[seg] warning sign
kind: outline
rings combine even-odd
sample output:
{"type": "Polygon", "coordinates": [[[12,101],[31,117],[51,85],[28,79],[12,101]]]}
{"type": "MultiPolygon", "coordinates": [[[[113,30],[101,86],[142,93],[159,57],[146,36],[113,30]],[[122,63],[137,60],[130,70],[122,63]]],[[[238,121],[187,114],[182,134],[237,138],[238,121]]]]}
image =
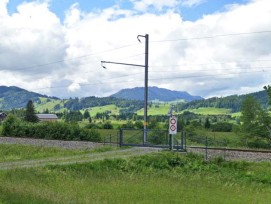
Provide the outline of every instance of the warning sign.
{"type": "Polygon", "coordinates": [[[175,116],[171,116],[173,117],[170,117],[169,122],[169,134],[177,134],[177,118],[175,116]]]}

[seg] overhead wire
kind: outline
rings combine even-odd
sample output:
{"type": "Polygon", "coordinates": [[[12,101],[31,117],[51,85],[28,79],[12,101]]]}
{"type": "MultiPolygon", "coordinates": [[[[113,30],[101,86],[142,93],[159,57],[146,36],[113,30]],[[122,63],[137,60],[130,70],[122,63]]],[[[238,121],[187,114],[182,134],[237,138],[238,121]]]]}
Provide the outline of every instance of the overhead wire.
{"type": "MultiPolygon", "coordinates": [[[[150,81],[162,80],[166,80],[170,79],[170,80],[174,79],[178,79],[197,78],[212,77],[225,76],[238,75],[243,74],[247,74],[265,72],[271,72],[271,70],[265,71],[267,70],[260,70],[258,71],[250,71],[234,73],[220,74],[201,75],[185,76],[164,77],[156,78],[149,78],[150,81]]],[[[109,80],[120,78],[128,76],[131,76],[131,74],[127,75],[124,75],[120,77],[116,77],[107,79],[104,79],[107,81],[102,81],[91,83],[77,83],[81,86],[89,86],[102,84],[106,84],[110,83],[110,84],[129,83],[138,82],[138,80],[134,79],[127,81],[120,81],[110,82],[109,80]]],[[[51,89],[60,88],[65,88],[71,86],[69,85],[63,85],[59,86],[55,86],[40,88],[32,89],[35,90],[51,89]]],[[[140,73],[139,73],[137,74],[142,74],[140,73]]],[[[134,73],[133,76],[135,75],[134,73]]],[[[271,68],[270,66],[269,68],[271,68]]]]}
{"type": "Polygon", "coordinates": [[[155,43],[171,42],[180,41],[195,40],[208,39],[224,37],[235,36],[247,35],[256,34],[260,34],[271,33],[270,29],[265,31],[259,31],[251,32],[237,33],[225,34],[221,34],[210,36],[199,37],[185,38],[170,39],[162,40],[154,40],[150,42],[155,43]]]}
{"type": "MultiPolygon", "coordinates": [[[[136,45],[138,44],[136,43],[132,43],[134,44],[129,44],[106,50],[94,52],[89,54],[71,58],[58,60],[53,61],[41,64],[32,65],[21,67],[19,67],[11,70],[23,70],[46,66],[50,65],[78,59],[80,59],[95,55],[101,54],[114,51],[117,50],[122,49],[136,45]]],[[[270,29],[265,31],[258,31],[241,33],[223,34],[202,37],[186,38],[159,40],[150,41],[150,43],[154,43],[171,42],[177,41],[194,40],[206,39],[222,37],[233,36],[243,35],[258,34],[271,33],[270,29]]],[[[0,72],[2,70],[8,70],[10,69],[4,68],[0,68],[0,72]]]]}
{"type": "MultiPolygon", "coordinates": [[[[46,63],[27,66],[19,68],[12,69],[12,71],[15,70],[22,70],[29,69],[46,66],[59,63],[63,63],[63,62],[75,60],[84,58],[96,55],[114,51],[121,49],[122,49],[136,45],[135,43],[133,44],[129,44],[121,46],[111,49],[95,52],[89,54],[76,57],[67,59],[58,60],[46,63]]],[[[268,31],[259,31],[243,33],[221,34],[217,35],[200,37],[186,38],[169,39],[163,40],[158,40],[150,41],[150,43],[156,43],[171,42],[189,40],[194,40],[207,39],[223,37],[232,36],[246,35],[255,34],[260,34],[271,33],[271,31],[267,30],[268,31]]],[[[217,76],[219,75],[201,75],[197,76],[184,76],[180,77],[158,78],[148,79],[151,80],[159,80],[172,79],[185,78],[204,77],[217,76]]],[[[81,84],[79,85],[81,86],[94,85],[99,84],[103,84],[105,83],[98,82],[97,83],[81,84]]],[[[166,66],[162,65],[160,66],[149,66],[152,67],[167,67],[180,66],[184,66],[182,65],[168,65],[166,66]]],[[[51,88],[70,87],[68,86],[59,86],[55,87],[54,86],[50,87],[42,88],[45,89],[51,88]]],[[[126,58],[135,57],[136,57],[144,54],[143,53],[139,54],[138,54],[126,57],[126,58]]],[[[226,75],[241,74],[242,72],[238,72],[238,73],[225,74],[221,74],[218,76],[226,75]]],[[[265,61],[271,61],[271,60],[256,60],[252,61],[248,61],[250,62],[265,61]]],[[[217,63],[207,63],[203,64],[196,64],[199,65],[208,65],[215,64],[217,63]]],[[[219,62],[218,64],[226,64],[231,63],[233,62],[219,62]]],[[[271,67],[269,67],[257,67],[263,69],[267,69],[271,67]]],[[[112,78],[110,79],[106,79],[108,84],[108,80],[114,79],[116,78],[112,78]]],[[[5,70],[10,70],[8,69],[0,69],[0,71],[5,70]]],[[[122,83],[125,81],[120,81],[122,82],[113,82],[116,83],[122,83]]],[[[252,72],[244,72],[242,73],[254,73],[252,72]]],[[[261,72],[266,70],[261,70],[263,71],[254,71],[257,72],[261,72]]],[[[132,81],[127,81],[124,83],[128,83],[132,81]]],[[[122,77],[129,76],[127,75],[123,75],[125,76],[120,76],[122,77]]],[[[119,59],[123,59],[125,58],[121,58],[119,59]]],[[[116,77],[119,78],[121,77],[116,77]]]]}

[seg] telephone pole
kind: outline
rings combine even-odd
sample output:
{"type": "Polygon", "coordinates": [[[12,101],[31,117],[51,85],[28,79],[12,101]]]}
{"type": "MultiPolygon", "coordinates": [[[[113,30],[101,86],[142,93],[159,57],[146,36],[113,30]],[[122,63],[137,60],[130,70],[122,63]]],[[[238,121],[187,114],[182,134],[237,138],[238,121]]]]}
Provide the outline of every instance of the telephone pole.
{"type": "MultiPolygon", "coordinates": [[[[105,61],[101,61],[102,64],[108,63],[111,64],[115,64],[133,66],[143,67],[145,68],[145,72],[144,89],[144,126],[143,144],[145,145],[147,142],[147,135],[148,117],[148,110],[147,112],[148,106],[148,67],[149,49],[149,35],[147,34],[143,35],[138,35],[137,38],[140,43],[140,38],[145,38],[145,65],[132,64],[126,63],[117,62],[105,61]]],[[[101,67],[105,68],[104,66],[101,67]]]]}

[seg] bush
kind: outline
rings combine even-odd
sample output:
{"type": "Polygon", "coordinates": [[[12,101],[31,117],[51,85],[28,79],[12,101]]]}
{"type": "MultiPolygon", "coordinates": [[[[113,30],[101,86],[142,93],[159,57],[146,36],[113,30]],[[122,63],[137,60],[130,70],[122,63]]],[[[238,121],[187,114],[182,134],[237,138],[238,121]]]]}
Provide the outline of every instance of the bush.
{"type": "Polygon", "coordinates": [[[260,138],[253,138],[249,140],[247,144],[249,148],[259,148],[268,149],[270,148],[270,144],[264,139],[260,138]]]}
{"type": "Polygon", "coordinates": [[[3,124],[3,129],[2,134],[5,136],[26,137],[35,138],[53,139],[66,140],[82,140],[98,142],[101,141],[100,134],[95,130],[91,130],[80,128],[78,124],[72,124],[60,122],[48,122],[38,123],[34,124],[20,121],[12,115],[7,118],[3,124]]]}
{"type": "Polygon", "coordinates": [[[213,132],[231,132],[233,128],[233,124],[232,123],[224,122],[219,122],[215,124],[213,124],[212,123],[211,128],[213,132]]]}
{"type": "Polygon", "coordinates": [[[113,129],[113,126],[110,121],[107,121],[102,125],[103,129],[113,129]]]}

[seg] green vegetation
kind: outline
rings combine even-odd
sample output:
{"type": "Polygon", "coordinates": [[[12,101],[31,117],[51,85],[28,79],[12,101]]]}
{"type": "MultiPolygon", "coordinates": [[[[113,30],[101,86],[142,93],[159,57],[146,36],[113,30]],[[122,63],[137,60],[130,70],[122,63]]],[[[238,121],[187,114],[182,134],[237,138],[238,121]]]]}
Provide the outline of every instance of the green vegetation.
{"type": "Polygon", "coordinates": [[[26,169],[0,170],[0,202],[7,203],[204,203],[269,203],[271,196],[271,175],[270,170],[271,164],[262,162],[257,163],[237,162],[227,162],[220,158],[205,163],[202,157],[193,154],[183,155],[176,153],[165,153],[160,153],[136,157],[129,159],[107,159],[99,161],[82,164],[75,164],[56,166],[50,166],[26,169]]]}
{"type": "Polygon", "coordinates": [[[210,107],[208,108],[200,107],[202,108],[193,109],[189,109],[189,111],[195,113],[195,114],[206,115],[218,115],[229,114],[231,113],[231,109],[219,108],[210,107]]]}
{"type": "Polygon", "coordinates": [[[52,99],[51,99],[43,97],[39,97],[39,100],[36,104],[35,102],[36,111],[42,113],[46,111],[47,110],[51,112],[62,112],[66,110],[68,110],[64,108],[64,103],[68,100],[52,99]]]}
{"type": "Polygon", "coordinates": [[[68,149],[52,147],[36,146],[27,145],[9,144],[0,144],[0,162],[15,161],[26,160],[35,159],[50,158],[59,157],[70,156],[86,154],[91,153],[107,151],[116,149],[117,148],[107,146],[103,147],[96,148],[91,150],[87,149],[68,149]]]}
{"type": "MultiPolygon", "coordinates": [[[[148,110],[148,115],[167,115],[168,112],[171,105],[170,103],[154,103],[156,104],[149,105],[148,110]]],[[[136,112],[138,114],[136,115],[140,115],[143,116],[144,114],[144,109],[141,109],[136,112]]]]}
{"type": "Polygon", "coordinates": [[[91,117],[97,116],[96,115],[97,113],[110,112],[110,114],[116,115],[120,115],[119,114],[120,107],[119,109],[116,105],[110,104],[112,105],[101,106],[93,107],[89,109],[89,110],[91,117]]]}
{"type": "Polygon", "coordinates": [[[7,119],[3,123],[2,135],[4,136],[27,137],[51,139],[70,140],[82,140],[99,142],[101,139],[99,133],[95,130],[91,129],[91,130],[79,127],[79,125],[75,123],[53,122],[31,123],[21,121],[12,115],[9,115],[7,119]]]}
{"type": "Polygon", "coordinates": [[[195,109],[203,107],[209,107],[220,108],[231,109],[233,113],[234,112],[239,112],[240,110],[241,104],[243,103],[244,99],[250,96],[256,99],[260,103],[263,108],[267,108],[268,106],[268,96],[267,91],[260,91],[258,92],[241,95],[234,95],[223,97],[215,97],[203,100],[197,100],[186,103],[179,103],[178,106],[178,110],[182,111],[183,110],[191,109],[195,109]]]}

